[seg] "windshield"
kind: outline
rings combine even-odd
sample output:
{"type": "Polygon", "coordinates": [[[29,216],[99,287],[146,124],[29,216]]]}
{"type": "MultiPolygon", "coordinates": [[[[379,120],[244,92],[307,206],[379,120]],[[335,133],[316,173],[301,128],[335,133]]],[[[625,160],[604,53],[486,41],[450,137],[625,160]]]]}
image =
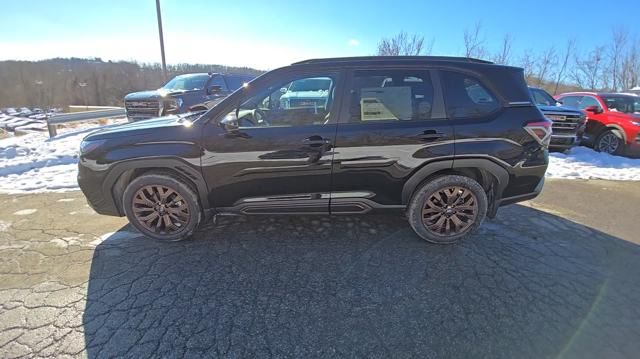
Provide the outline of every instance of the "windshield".
{"type": "Polygon", "coordinates": [[[631,96],[603,96],[603,99],[606,105],[609,110],[614,112],[633,113],[640,113],[640,97],[635,98],[631,96]]]}
{"type": "Polygon", "coordinates": [[[545,91],[541,89],[530,88],[531,97],[532,97],[536,105],[549,106],[555,106],[556,104],[556,100],[549,94],[545,91]]]}
{"type": "Polygon", "coordinates": [[[204,89],[209,76],[205,74],[203,75],[183,75],[177,76],[164,85],[162,89],[177,91],[199,90],[204,89]]]}
{"type": "Polygon", "coordinates": [[[329,89],[331,84],[331,80],[324,78],[311,78],[295,81],[292,83],[288,90],[292,92],[313,91],[320,91],[325,90],[325,91],[329,89]]]}

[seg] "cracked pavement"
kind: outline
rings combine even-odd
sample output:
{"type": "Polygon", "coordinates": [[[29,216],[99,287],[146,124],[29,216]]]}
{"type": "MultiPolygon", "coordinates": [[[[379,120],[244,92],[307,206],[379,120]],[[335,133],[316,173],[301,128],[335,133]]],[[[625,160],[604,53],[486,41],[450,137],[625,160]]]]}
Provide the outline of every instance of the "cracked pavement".
{"type": "Polygon", "coordinates": [[[633,221],[618,221],[617,229],[608,229],[606,217],[617,218],[637,207],[640,185],[632,183],[549,181],[542,196],[533,202],[502,208],[496,219],[485,222],[480,232],[456,246],[437,246],[421,241],[400,216],[322,217],[222,218],[217,226],[207,225],[187,242],[161,243],[139,236],[122,219],[95,215],[79,192],[0,196],[0,357],[230,357],[382,357],[609,358],[636,357],[640,349],[640,265],[639,226],[633,221]],[[607,205],[607,212],[592,220],[582,215],[582,208],[607,205]],[[581,191],[607,186],[606,201],[596,195],[581,196],[581,191]],[[573,203],[558,200],[563,194],[582,199],[573,203]]]}

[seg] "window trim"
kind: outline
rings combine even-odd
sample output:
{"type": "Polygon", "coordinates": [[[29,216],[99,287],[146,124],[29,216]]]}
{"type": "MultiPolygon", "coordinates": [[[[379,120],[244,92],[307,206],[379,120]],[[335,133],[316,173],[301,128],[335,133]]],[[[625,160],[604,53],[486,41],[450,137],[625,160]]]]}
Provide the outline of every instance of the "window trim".
{"type": "Polygon", "coordinates": [[[487,83],[483,77],[475,73],[469,71],[465,71],[457,69],[446,68],[437,70],[441,77],[443,72],[452,72],[468,76],[476,80],[481,86],[485,88],[496,101],[498,105],[495,110],[484,114],[461,117],[454,117],[449,113],[444,94],[447,92],[446,86],[442,82],[441,87],[443,95],[444,105],[445,105],[444,109],[447,115],[447,118],[453,121],[475,120],[477,119],[486,118],[489,120],[502,111],[505,106],[505,102],[503,98],[499,96],[493,87],[487,83]]]}
{"type": "Polygon", "coordinates": [[[344,86],[342,94],[339,124],[344,125],[344,124],[363,125],[376,124],[397,123],[397,120],[357,121],[359,122],[350,121],[351,114],[350,109],[351,96],[355,78],[355,73],[360,71],[369,72],[392,71],[421,71],[429,73],[430,79],[434,94],[434,101],[432,109],[432,115],[430,119],[421,119],[401,120],[402,123],[424,123],[426,124],[447,119],[444,109],[444,104],[443,97],[437,72],[433,67],[417,66],[369,66],[363,67],[359,66],[357,67],[350,67],[346,72],[344,86]]]}

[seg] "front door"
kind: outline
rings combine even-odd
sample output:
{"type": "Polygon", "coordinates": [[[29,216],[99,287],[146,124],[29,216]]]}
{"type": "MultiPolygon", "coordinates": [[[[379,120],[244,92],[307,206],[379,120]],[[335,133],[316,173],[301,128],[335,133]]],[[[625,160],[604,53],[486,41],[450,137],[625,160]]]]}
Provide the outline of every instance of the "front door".
{"type": "Polygon", "coordinates": [[[434,86],[432,71],[422,68],[355,70],[350,76],[335,144],[331,209],[332,213],[345,212],[364,212],[381,207],[389,208],[401,207],[403,187],[409,177],[424,165],[430,162],[441,161],[439,165],[450,164],[454,154],[453,127],[445,115],[442,97],[438,86],[434,86]]]}
{"type": "Polygon", "coordinates": [[[337,123],[333,95],[340,90],[340,73],[329,71],[299,74],[272,75],[273,80],[263,80],[256,86],[249,86],[238,106],[221,118],[208,123],[204,129],[203,145],[205,152],[202,158],[203,173],[210,189],[209,199],[219,211],[249,213],[328,213],[331,178],[331,164],[337,123]]]}

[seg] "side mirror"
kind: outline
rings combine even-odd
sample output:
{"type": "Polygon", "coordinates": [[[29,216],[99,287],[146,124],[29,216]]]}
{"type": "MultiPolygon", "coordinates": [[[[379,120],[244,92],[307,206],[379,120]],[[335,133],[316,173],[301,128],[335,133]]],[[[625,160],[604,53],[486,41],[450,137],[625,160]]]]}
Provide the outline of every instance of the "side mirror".
{"type": "Polygon", "coordinates": [[[283,94],[287,92],[289,90],[285,87],[282,87],[280,90],[281,93],[283,94]]]}
{"type": "Polygon", "coordinates": [[[593,105],[589,106],[587,106],[584,110],[591,113],[596,114],[602,113],[602,109],[599,106],[593,105]]]}
{"type": "Polygon", "coordinates": [[[562,106],[563,104],[563,102],[559,100],[556,100],[556,106],[562,106]]]}
{"type": "Polygon", "coordinates": [[[239,128],[238,121],[236,116],[235,113],[230,113],[221,120],[220,120],[219,124],[221,128],[227,132],[233,132],[238,130],[239,128]]]}
{"type": "Polygon", "coordinates": [[[216,94],[220,93],[222,89],[221,86],[217,85],[213,85],[207,89],[207,94],[209,95],[216,94]]]}

